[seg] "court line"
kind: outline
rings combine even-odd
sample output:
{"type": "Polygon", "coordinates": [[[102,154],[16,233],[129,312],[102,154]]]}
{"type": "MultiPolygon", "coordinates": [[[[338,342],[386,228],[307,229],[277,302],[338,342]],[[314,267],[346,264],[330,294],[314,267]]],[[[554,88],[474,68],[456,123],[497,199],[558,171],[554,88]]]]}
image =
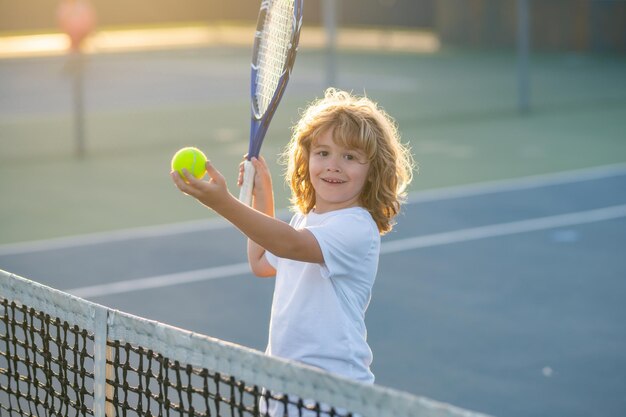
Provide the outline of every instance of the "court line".
{"type": "Polygon", "coordinates": [[[156,276],[138,279],[115,282],[106,284],[82,287],[66,290],[66,292],[82,298],[87,298],[118,294],[148,289],[159,288],[208,280],[224,278],[232,276],[242,275],[250,272],[250,268],[247,262],[235,264],[177,273],[156,276]]]}
{"type": "Polygon", "coordinates": [[[465,242],[475,240],[530,232],[603,221],[626,217],[626,204],[597,209],[531,219],[464,229],[453,231],[396,240],[388,242],[381,246],[381,254],[385,254],[428,247],[465,242]]]}
{"type": "MultiPolygon", "coordinates": [[[[527,189],[607,178],[626,174],[626,164],[614,164],[603,166],[548,174],[536,175],[512,179],[483,182],[480,183],[414,192],[409,197],[408,204],[413,204],[421,202],[435,201],[527,189]]],[[[136,239],[161,237],[196,232],[220,229],[231,225],[221,218],[208,219],[164,225],[125,229],[112,231],[19,243],[0,245],[0,256],[15,255],[107,243],[136,239]]],[[[282,210],[277,213],[278,217],[288,218],[288,210],[282,210]]]]}
{"type": "MultiPolygon", "coordinates": [[[[574,226],[626,217],[626,204],[597,209],[505,223],[484,226],[384,242],[381,246],[382,255],[417,249],[465,242],[482,239],[531,232],[569,226],[574,226]]],[[[245,262],[229,265],[151,277],[92,286],[70,289],[65,291],[74,295],[85,298],[98,297],[148,289],[152,289],[208,280],[218,279],[250,273],[249,265],[245,262]]]]}
{"type": "Polygon", "coordinates": [[[435,201],[481,195],[530,189],[609,178],[622,175],[626,175],[626,163],[621,163],[596,167],[545,174],[535,175],[511,179],[488,181],[472,184],[420,191],[412,194],[409,198],[409,203],[413,203],[435,201]]]}

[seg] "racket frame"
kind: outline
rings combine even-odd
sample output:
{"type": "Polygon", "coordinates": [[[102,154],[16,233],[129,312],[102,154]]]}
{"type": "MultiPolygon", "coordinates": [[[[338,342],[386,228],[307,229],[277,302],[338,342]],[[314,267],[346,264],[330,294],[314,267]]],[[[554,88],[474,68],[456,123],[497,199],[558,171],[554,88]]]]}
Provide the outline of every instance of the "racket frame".
{"type": "Polygon", "coordinates": [[[257,87],[256,81],[259,73],[259,51],[267,13],[272,4],[271,0],[263,0],[260,8],[255,35],[251,67],[251,116],[250,139],[247,158],[244,164],[244,176],[239,199],[247,205],[251,205],[255,171],[250,159],[259,155],[263,140],[288,83],[297,53],[298,46],[302,23],[303,0],[293,0],[294,6],[292,25],[292,33],[285,63],[275,91],[264,113],[260,113],[256,97],[257,87]]]}

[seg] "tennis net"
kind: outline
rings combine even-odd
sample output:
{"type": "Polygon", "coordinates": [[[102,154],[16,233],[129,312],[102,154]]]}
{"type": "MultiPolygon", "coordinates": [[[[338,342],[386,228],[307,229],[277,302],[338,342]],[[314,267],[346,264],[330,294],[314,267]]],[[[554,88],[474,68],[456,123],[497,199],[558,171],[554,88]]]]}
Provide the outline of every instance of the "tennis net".
{"type": "Polygon", "coordinates": [[[0,270],[0,416],[230,416],[397,417],[401,416],[478,417],[483,415],[424,398],[374,385],[366,385],[333,376],[322,371],[293,362],[265,356],[261,352],[107,308],[0,270]]]}

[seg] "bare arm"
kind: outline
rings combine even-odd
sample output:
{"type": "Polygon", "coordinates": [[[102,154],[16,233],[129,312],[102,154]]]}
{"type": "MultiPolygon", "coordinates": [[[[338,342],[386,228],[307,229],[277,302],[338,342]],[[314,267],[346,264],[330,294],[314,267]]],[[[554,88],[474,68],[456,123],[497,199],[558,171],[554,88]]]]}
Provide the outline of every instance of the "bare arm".
{"type": "MultiPolygon", "coordinates": [[[[261,157],[260,159],[254,158],[251,161],[255,169],[255,174],[252,207],[258,211],[271,217],[275,217],[274,208],[274,200],[271,176],[265,160],[261,157]]],[[[248,261],[252,271],[256,276],[263,277],[271,277],[276,275],[276,270],[267,260],[265,256],[266,250],[252,239],[248,238],[247,243],[247,251],[248,261]]],[[[243,179],[243,161],[239,172],[238,185],[241,186],[243,179]]]]}
{"type": "Polygon", "coordinates": [[[211,163],[207,162],[207,170],[210,180],[206,181],[196,179],[185,171],[187,183],[175,171],[171,173],[172,178],[178,188],[183,192],[196,198],[199,202],[212,209],[234,225],[254,242],[277,256],[304,262],[317,263],[323,263],[323,256],[318,243],[312,233],[307,230],[297,230],[286,223],[245,205],[229,193],[223,176],[211,163]]]}

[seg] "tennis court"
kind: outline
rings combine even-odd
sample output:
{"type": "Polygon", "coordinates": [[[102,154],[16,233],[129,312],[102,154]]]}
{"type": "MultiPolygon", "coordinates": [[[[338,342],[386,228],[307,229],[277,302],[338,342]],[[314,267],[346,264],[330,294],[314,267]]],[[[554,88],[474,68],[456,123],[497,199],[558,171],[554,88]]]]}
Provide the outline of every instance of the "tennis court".
{"type": "MultiPolygon", "coordinates": [[[[623,190],[626,185],[626,165],[485,185],[414,194],[396,233],[385,239],[374,297],[368,314],[369,340],[376,354],[374,369],[381,384],[496,415],[619,415],[624,409],[622,375],[626,368],[622,351],[626,341],[621,320],[625,312],[622,301],[624,261],[621,248],[626,244],[626,202],[623,190]]],[[[245,244],[239,233],[220,221],[197,222],[195,232],[184,226],[157,228],[47,242],[37,247],[5,247],[0,259],[4,268],[111,307],[262,350],[265,345],[273,281],[252,278],[247,271],[244,252],[236,250],[245,244]],[[81,259],[78,267],[72,259],[81,259]]]]}
{"type": "MultiPolygon", "coordinates": [[[[626,145],[623,139],[626,111],[625,59],[612,57],[559,54],[533,56],[532,114],[520,117],[516,109],[513,53],[443,50],[433,54],[351,51],[340,54],[338,87],[369,94],[397,118],[405,141],[410,141],[421,170],[413,185],[411,200],[393,233],[387,236],[367,321],[378,383],[486,413],[500,416],[589,415],[618,416],[625,413],[626,333],[622,327],[625,261],[626,145]]],[[[0,268],[111,307],[257,349],[265,348],[273,281],[254,279],[246,272],[243,236],[176,191],[168,178],[169,158],[181,145],[199,145],[225,174],[231,169],[233,186],[237,163],[248,145],[248,50],[216,47],[89,56],[86,75],[87,155],[82,161],[73,156],[71,101],[63,57],[0,60],[0,226],[0,268]]],[[[302,50],[292,80],[262,151],[266,158],[275,159],[300,108],[324,90],[324,52],[302,50]]],[[[285,207],[286,192],[277,187],[279,206],[285,207]]],[[[280,166],[275,166],[275,184],[279,185],[280,166]]]]}

